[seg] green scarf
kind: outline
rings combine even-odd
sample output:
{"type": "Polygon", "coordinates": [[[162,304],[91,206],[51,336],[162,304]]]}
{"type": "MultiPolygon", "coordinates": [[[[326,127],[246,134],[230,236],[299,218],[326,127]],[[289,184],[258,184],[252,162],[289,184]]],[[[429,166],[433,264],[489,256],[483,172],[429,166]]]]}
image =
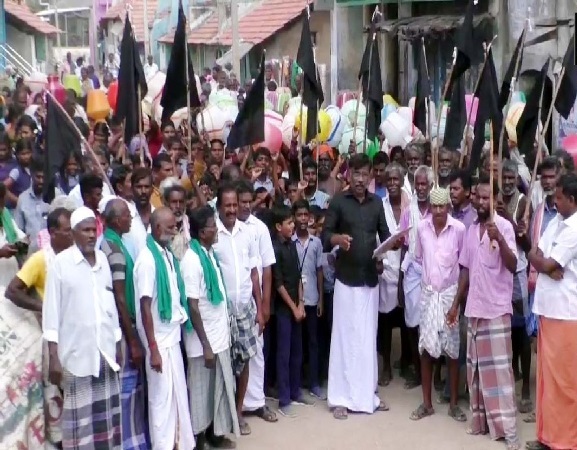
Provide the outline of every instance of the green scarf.
{"type": "MultiPolygon", "coordinates": [[[[156,282],[158,302],[159,316],[163,322],[170,322],[172,317],[172,304],[170,284],[164,259],[153,237],[149,234],[146,240],[146,244],[154,259],[156,271],[156,282]]],[[[186,298],[184,282],[181,275],[180,266],[177,258],[173,256],[174,271],[176,272],[178,288],[180,297],[180,302],[184,309],[188,312],[187,298],[186,298]]],[[[192,330],[192,324],[189,317],[185,325],[187,331],[192,330]]]]}
{"type": "Polygon", "coordinates": [[[126,262],[125,287],[125,291],[126,305],[130,316],[133,320],[135,317],[135,301],[134,280],[133,276],[134,268],[134,260],[126,248],[122,240],[120,235],[110,228],[106,228],[104,232],[104,238],[108,241],[120,248],[125,258],[126,262]]]}
{"type": "MultiPolygon", "coordinates": [[[[224,296],[220,288],[218,281],[218,276],[217,271],[207,253],[202,248],[200,242],[196,239],[192,239],[190,242],[190,248],[199,258],[202,267],[207,293],[208,300],[215,306],[219,305],[224,300],[224,296]]],[[[215,254],[214,256],[218,266],[218,261],[215,254]]]]}
{"type": "Polygon", "coordinates": [[[0,223],[4,230],[6,239],[9,244],[15,244],[18,239],[16,230],[14,222],[11,214],[7,208],[3,207],[2,211],[0,213],[0,223]]]}

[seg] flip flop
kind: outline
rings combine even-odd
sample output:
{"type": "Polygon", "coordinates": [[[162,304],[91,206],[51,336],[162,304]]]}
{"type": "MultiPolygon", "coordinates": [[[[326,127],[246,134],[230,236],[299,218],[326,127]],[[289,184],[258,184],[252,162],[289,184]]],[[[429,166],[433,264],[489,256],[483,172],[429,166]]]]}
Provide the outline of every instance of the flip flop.
{"type": "Polygon", "coordinates": [[[275,412],[270,409],[266,404],[264,407],[260,408],[254,412],[255,416],[260,418],[266,422],[273,423],[278,422],[278,418],[275,412]]]}
{"type": "Polygon", "coordinates": [[[449,407],[448,414],[451,417],[455,420],[459,422],[464,422],[468,419],[466,415],[461,408],[458,405],[453,407],[449,407]]]}
{"type": "Polygon", "coordinates": [[[531,400],[529,399],[521,399],[518,406],[518,411],[523,414],[532,412],[533,410],[533,404],[531,400]]]}
{"type": "Polygon", "coordinates": [[[239,425],[240,431],[241,436],[246,436],[251,434],[251,429],[249,425],[246,421],[242,420],[244,421],[239,421],[239,425]]]}
{"type": "Polygon", "coordinates": [[[434,408],[428,408],[423,404],[421,404],[416,410],[411,413],[410,418],[411,420],[416,421],[420,420],[424,418],[432,415],[435,413],[434,408]]]}
{"type": "Polygon", "coordinates": [[[348,412],[346,408],[342,407],[335,407],[333,411],[333,417],[338,420],[346,420],[348,417],[348,412]]]}
{"type": "Polygon", "coordinates": [[[389,407],[387,403],[381,400],[378,407],[377,407],[376,411],[381,412],[389,411],[390,408],[389,407]]]}

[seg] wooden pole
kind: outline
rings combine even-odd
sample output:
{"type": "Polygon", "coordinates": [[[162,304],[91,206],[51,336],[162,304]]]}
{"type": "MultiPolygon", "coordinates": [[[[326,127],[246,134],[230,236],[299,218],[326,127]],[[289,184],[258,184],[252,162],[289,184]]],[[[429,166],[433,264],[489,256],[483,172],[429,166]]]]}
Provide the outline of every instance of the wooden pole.
{"type": "Polygon", "coordinates": [[[358,93],[357,98],[357,102],[355,112],[355,117],[353,126],[354,126],[353,130],[352,143],[353,141],[356,145],[356,133],[358,125],[358,120],[359,112],[362,96],[362,76],[359,82],[358,93]]]}
{"type": "Polygon", "coordinates": [[[138,96],[138,117],[139,121],[138,125],[139,129],[139,153],[140,163],[141,167],[145,167],[144,156],[144,139],[143,132],[142,103],[142,99],[141,86],[139,83],[137,90],[138,96]]]}
{"type": "MultiPolygon", "coordinates": [[[[188,27],[187,20],[185,17],[185,72],[184,77],[186,84],[186,91],[187,113],[187,150],[188,158],[189,162],[192,162],[192,152],[191,148],[192,142],[191,115],[190,92],[190,84],[188,67],[189,67],[188,37],[188,27]]],[[[225,156],[223,153],[223,161],[225,156]]]]}
{"type": "MultiPolygon", "coordinates": [[[[427,140],[432,143],[432,127],[431,106],[430,108],[431,100],[430,102],[430,95],[426,100],[426,125],[425,136],[427,140]]],[[[426,56],[426,49],[425,44],[424,37],[421,37],[422,51],[425,64],[427,80],[430,84],[430,81],[428,67],[426,56]]]]}

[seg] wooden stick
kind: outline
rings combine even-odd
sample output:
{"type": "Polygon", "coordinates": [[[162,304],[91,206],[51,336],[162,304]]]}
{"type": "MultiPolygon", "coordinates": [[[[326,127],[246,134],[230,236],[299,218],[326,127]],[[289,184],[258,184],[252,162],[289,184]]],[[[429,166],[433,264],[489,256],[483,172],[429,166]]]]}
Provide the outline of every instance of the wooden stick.
{"type": "Polygon", "coordinates": [[[528,192],[526,205],[523,217],[525,224],[527,224],[529,220],[532,195],[536,179],[538,167],[541,161],[541,155],[544,138],[546,134],[552,115],[553,110],[555,106],[555,103],[563,77],[565,74],[565,67],[562,67],[553,95],[551,103],[546,120],[543,126],[542,133],[539,133],[538,140],[538,148],[532,173],[530,186],[528,192]]]}
{"type": "Polygon", "coordinates": [[[459,168],[463,166],[464,160],[467,155],[468,151],[466,144],[466,140],[471,121],[472,112],[473,106],[475,102],[475,94],[478,89],[484,70],[485,66],[487,62],[489,51],[491,47],[493,42],[497,38],[496,34],[488,45],[484,45],[484,60],[482,66],[475,84],[475,87],[473,93],[473,99],[469,108],[467,115],[467,120],[466,125],[463,132],[463,137],[461,147],[461,152],[459,164],[459,168]]]}
{"type": "MultiPolygon", "coordinates": [[[[426,100],[426,125],[425,136],[426,140],[432,143],[432,121],[430,103],[431,105],[430,95],[426,100]]],[[[426,56],[426,49],[425,44],[424,37],[421,37],[422,51],[425,64],[427,80],[430,84],[430,81],[428,67],[426,56]]]]}
{"type": "MultiPolygon", "coordinates": [[[[192,163],[192,151],[191,147],[192,143],[191,115],[190,92],[190,84],[188,68],[189,61],[188,42],[188,27],[187,20],[185,17],[185,72],[184,77],[186,84],[187,119],[187,147],[188,161],[192,163]]],[[[223,161],[226,155],[223,152],[223,161]]]]}
{"type": "Polygon", "coordinates": [[[50,91],[46,90],[46,94],[50,96],[54,103],[60,110],[66,118],[78,135],[82,143],[85,147],[89,156],[90,156],[94,163],[97,169],[100,173],[104,182],[109,186],[111,192],[114,193],[114,190],[110,181],[107,175],[100,164],[100,162],[96,156],[92,148],[86,139],[76,125],[73,120],[54,96],[50,91]]]}
{"type": "Polygon", "coordinates": [[[356,133],[358,125],[358,118],[359,112],[362,96],[362,76],[360,80],[359,79],[359,84],[357,98],[357,102],[355,110],[355,117],[353,125],[353,134],[352,139],[349,144],[353,141],[356,145],[356,133]]]}
{"type": "MultiPolygon", "coordinates": [[[[366,109],[364,128],[363,149],[363,154],[366,153],[368,127],[368,123],[370,103],[370,94],[371,68],[372,57],[373,53],[376,36],[376,32],[374,32],[372,36],[369,51],[368,69],[367,82],[367,90],[366,109]]],[[[359,103],[357,103],[357,112],[358,108],[359,103]]]]}
{"type": "Polygon", "coordinates": [[[141,167],[145,167],[144,156],[144,146],[142,116],[142,101],[141,86],[139,83],[137,88],[138,102],[138,115],[139,121],[138,125],[139,129],[139,153],[140,163],[141,167]]]}

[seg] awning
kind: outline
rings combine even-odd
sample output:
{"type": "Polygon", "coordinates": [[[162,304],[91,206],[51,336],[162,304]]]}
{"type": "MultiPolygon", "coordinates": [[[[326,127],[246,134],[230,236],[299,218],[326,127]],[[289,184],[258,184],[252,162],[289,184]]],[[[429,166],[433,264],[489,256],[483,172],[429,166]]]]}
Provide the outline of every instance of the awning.
{"type": "MultiPolygon", "coordinates": [[[[247,42],[241,41],[239,44],[239,59],[245,56],[254,46],[254,44],[247,42]]],[[[221,67],[228,63],[232,63],[232,49],[230,49],[219,58],[216,60],[216,64],[220,65],[221,67]]]]}
{"type": "MultiPolygon", "coordinates": [[[[397,34],[401,39],[411,40],[438,35],[442,35],[457,28],[462,24],[464,16],[438,15],[428,15],[384,21],[380,24],[380,29],[390,34],[397,34]]],[[[482,35],[485,35],[486,28],[492,26],[494,18],[488,13],[474,16],[473,24],[475,31],[482,35]]]]}
{"type": "Polygon", "coordinates": [[[45,35],[51,35],[61,33],[60,30],[49,23],[44,21],[39,17],[32,13],[28,7],[24,4],[17,3],[11,0],[4,1],[5,11],[9,18],[21,23],[23,26],[31,28],[34,32],[45,35]]]}

